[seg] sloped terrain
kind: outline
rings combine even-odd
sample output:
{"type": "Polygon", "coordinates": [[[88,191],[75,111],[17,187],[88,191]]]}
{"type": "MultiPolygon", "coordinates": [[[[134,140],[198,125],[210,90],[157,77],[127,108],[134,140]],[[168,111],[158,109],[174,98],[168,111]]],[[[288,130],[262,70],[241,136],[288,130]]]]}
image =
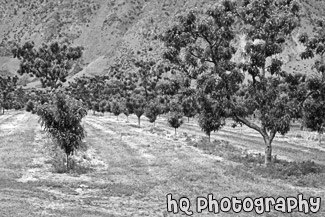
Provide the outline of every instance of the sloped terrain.
{"type": "MultiPolygon", "coordinates": [[[[154,39],[154,35],[161,32],[171,23],[177,14],[194,7],[205,9],[212,6],[216,1],[208,0],[200,1],[194,0],[186,1],[166,0],[162,1],[148,0],[111,0],[107,1],[101,0],[86,0],[82,1],[72,0],[65,0],[55,1],[51,0],[33,1],[25,1],[17,0],[13,1],[1,0],[0,9],[0,73],[14,74],[17,69],[17,63],[9,58],[11,45],[16,42],[21,43],[32,40],[37,44],[67,38],[75,45],[81,45],[85,47],[83,59],[79,63],[79,69],[70,76],[78,72],[77,76],[84,74],[89,75],[99,75],[107,73],[109,66],[117,59],[128,59],[132,56],[141,55],[138,50],[152,48],[151,56],[159,56],[161,52],[161,43],[154,39]]],[[[302,27],[293,34],[291,42],[287,44],[287,48],[283,56],[286,62],[286,69],[293,72],[297,71],[302,72],[310,71],[311,61],[300,61],[299,55],[303,47],[297,43],[297,36],[302,32],[312,32],[315,18],[324,17],[325,2],[321,0],[301,0],[302,7],[302,27]]]]}

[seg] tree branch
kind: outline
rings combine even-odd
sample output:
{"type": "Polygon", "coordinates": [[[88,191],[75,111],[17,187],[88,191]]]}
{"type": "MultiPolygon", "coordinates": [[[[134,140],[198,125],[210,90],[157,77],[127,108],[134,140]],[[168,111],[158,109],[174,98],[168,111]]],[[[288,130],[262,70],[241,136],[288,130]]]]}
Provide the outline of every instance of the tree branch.
{"type": "Polygon", "coordinates": [[[270,141],[272,142],[275,136],[277,131],[276,130],[272,130],[270,134],[270,141]]]}
{"type": "MultiPolygon", "coordinates": [[[[195,57],[199,59],[201,59],[198,55],[194,54],[191,50],[189,50],[190,54],[195,57]]],[[[203,59],[203,61],[214,63],[212,60],[207,59],[203,59]]]]}
{"type": "Polygon", "coordinates": [[[235,115],[235,118],[242,123],[248,127],[255,130],[261,134],[263,134],[263,133],[260,127],[253,123],[252,123],[243,117],[238,117],[240,116],[235,115]]]}

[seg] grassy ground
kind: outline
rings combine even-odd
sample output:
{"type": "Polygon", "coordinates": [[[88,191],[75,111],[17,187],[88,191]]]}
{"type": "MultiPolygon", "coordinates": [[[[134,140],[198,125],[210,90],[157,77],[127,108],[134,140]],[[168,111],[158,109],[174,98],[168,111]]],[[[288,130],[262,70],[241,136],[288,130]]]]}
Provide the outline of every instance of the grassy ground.
{"type": "MultiPolygon", "coordinates": [[[[302,192],[305,197],[318,196],[324,198],[325,193],[323,173],[293,176],[279,177],[280,172],[275,168],[273,176],[259,165],[259,153],[263,152],[262,139],[250,129],[225,127],[222,131],[212,134],[213,143],[207,144],[205,137],[193,121],[184,124],[178,131],[177,137],[173,136],[174,131],[166,125],[166,121],[162,118],[157,121],[155,128],[143,118],[141,128],[137,128],[137,119],[131,115],[129,123],[122,115],[118,120],[108,114],[101,116],[88,115],[84,122],[87,132],[86,144],[88,145],[87,157],[91,163],[91,169],[82,174],[71,173],[69,174],[53,172],[48,147],[52,144],[37,122],[38,117],[24,112],[10,112],[0,117],[0,216],[106,216],[110,217],[131,216],[181,216],[166,213],[166,195],[172,192],[174,199],[185,195],[195,202],[195,197],[212,193],[216,198],[236,196],[240,198],[249,196],[255,198],[263,196],[295,196],[302,192]]],[[[303,138],[296,138],[297,132],[292,132],[285,137],[277,137],[274,143],[274,153],[281,159],[293,161],[313,160],[320,165],[325,165],[325,149],[315,141],[308,141],[303,138]]],[[[236,214],[232,213],[221,213],[217,216],[259,216],[253,212],[236,214]]],[[[284,214],[274,211],[262,216],[305,216],[299,213],[284,214]]],[[[322,201],[322,209],[315,216],[325,216],[324,201],[322,201]]],[[[192,216],[211,216],[206,211],[192,216]]],[[[195,210],[195,203],[190,209],[195,210]]]]}

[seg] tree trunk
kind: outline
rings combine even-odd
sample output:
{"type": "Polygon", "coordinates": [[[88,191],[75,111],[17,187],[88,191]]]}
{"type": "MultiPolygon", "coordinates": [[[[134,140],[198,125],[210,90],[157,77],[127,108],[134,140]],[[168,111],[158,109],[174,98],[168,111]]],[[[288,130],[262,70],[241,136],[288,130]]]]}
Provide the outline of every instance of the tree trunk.
{"type": "Polygon", "coordinates": [[[188,124],[190,119],[188,116],[188,124]]]}
{"type": "Polygon", "coordinates": [[[116,116],[117,118],[118,121],[118,115],[116,116]]]}
{"type": "Polygon", "coordinates": [[[129,119],[127,115],[127,122],[129,122],[129,119]]]}
{"type": "Polygon", "coordinates": [[[322,134],[320,133],[318,133],[319,137],[319,145],[321,145],[321,141],[322,137],[321,139],[322,134]]]}
{"type": "Polygon", "coordinates": [[[155,126],[155,120],[153,123],[153,126],[155,126]]]}
{"type": "Polygon", "coordinates": [[[303,131],[304,130],[304,126],[302,122],[300,125],[300,131],[303,131]]]}
{"type": "Polygon", "coordinates": [[[210,133],[208,133],[209,141],[210,144],[210,133]]]}
{"type": "Polygon", "coordinates": [[[266,167],[272,164],[272,146],[271,146],[273,139],[274,139],[277,132],[276,129],[271,130],[268,134],[267,130],[265,126],[260,127],[244,118],[239,116],[235,116],[236,119],[248,127],[252,129],[253,129],[261,134],[264,140],[265,148],[265,165],[266,167]]]}
{"type": "Polygon", "coordinates": [[[140,129],[140,117],[138,117],[138,125],[140,129]]]}
{"type": "Polygon", "coordinates": [[[176,135],[176,127],[175,129],[175,137],[176,135]]]}
{"type": "Polygon", "coordinates": [[[271,165],[272,163],[272,148],[271,144],[272,142],[270,138],[266,137],[264,137],[265,145],[266,146],[265,149],[265,166],[267,167],[271,165]]]}
{"type": "Polygon", "coordinates": [[[95,115],[95,110],[93,110],[93,115],[95,115]]]}
{"type": "Polygon", "coordinates": [[[66,158],[67,164],[66,163],[67,173],[69,170],[69,156],[70,155],[66,154],[66,158]]]}

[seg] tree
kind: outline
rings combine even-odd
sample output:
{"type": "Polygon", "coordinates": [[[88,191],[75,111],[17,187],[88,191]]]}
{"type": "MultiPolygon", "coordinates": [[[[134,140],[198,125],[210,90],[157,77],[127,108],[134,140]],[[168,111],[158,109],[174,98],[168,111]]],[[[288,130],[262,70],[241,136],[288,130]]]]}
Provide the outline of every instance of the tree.
{"type": "Polygon", "coordinates": [[[67,172],[69,169],[69,157],[74,151],[80,147],[85,136],[85,132],[83,127],[81,124],[81,119],[87,115],[87,111],[80,102],[70,97],[59,91],[54,94],[53,104],[49,103],[44,104],[39,106],[37,113],[40,117],[41,125],[49,134],[59,146],[62,150],[63,149],[66,155],[67,165],[67,172]]]}
{"type": "Polygon", "coordinates": [[[16,45],[12,51],[14,58],[21,60],[20,67],[18,71],[19,75],[28,74],[31,76],[35,76],[40,79],[43,87],[49,87],[53,89],[59,87],[61,82],[65,82],[68,75],[69,70],[72,70],[73,62],[81,57],[83,48],[81,47],[70,47],[68,42],[64,42],[60,43],[54,42],[48,45],[43,43],[42,46],[37,49],[36,50],[34,42],[27,42],[22,46],[16,45]]]}
{"type": "Polygon", "coordinates": [[[103,115],[106,110],[106,106],[107,102],[104,100],[102,100],[99,104],[99,111],[102,112],[103,115]]]}
{"type": "Polygon", "coordinates": [[[12,106],[15,110],[19,110],[24,108],[28,100],[28,98],[27,94],[26,94],[24,89],[21,88],[23,87],[18,87],[20,88],[16,88],[14,92],[12,94],[12,106]]]}
{"type": "Polygon", "coordinates": [[[17,76],[13,77],[9,77],[9,76],[6,78],[0,76],[0,104],[3,110],[2,112],[4,115],[4,110],[10,108],[11,101],[13,100],[13,94],[16,89],[18,78],[17,76]]]}
{"type": "Polygon", "coordinates": [[[209,138],[209,143],[210,141],[210,136],[212,131],[216,131],[220,130],[223,125],[225,125],[225,118],[226,114],[224,114],[222,108],[219,107],[218,103],[214,103],[214,101],[204,95],[201,95],[199,101],[199,108],[201,112],[200,112],[198,120],[198,123],[201,128],[201,130],[207,134],[209,138]]]}
{"type": "Polygon", "coordinates": [[[86,106],[90,109],[92,108],[92,102],[94,99],[93,95],[93,91],[99,91],[96,89],[97,90],[93,90],[93,88],[92,81],[90,77],[83,76],[81,77],[75,78],[73,82],[69,82],[69,84],[66,88],[66,91],[76,99],[78,100],[82,100],[86,106]]]}
{"type": "Polygon", "coordinates": [[[27,103],[26,107],[26,111],[28,112],[32,112],[34,109],[34,105],[33,101],[29,100],[27,103]]]}
{"type": "Polygon", "coordinates": [[[140,128],[140,119],[143,114],[144,114],[146,102],[144,97],[142,95],[138,94],[133,94],[132,98],[133,104],[133,110],[134,114],[138,117],[138,125],[140,128]]]}
{"type": "Polygon", "coordinates": [[[314,131],[317,131],[319,134],[319,143],[321,143],[321,134],[323,134],[325,127],[325,63],[324,59],[325,51],[325,19],[317,21],[316,29],[315,33],[313,37],[308,36],[308,34],[304,33],[299,37],[299,41],[305,46],[305,50],[300,55],[302,59],[306,59],[315,58],[315,62],[312,68],[315,73],[308,79],[307,86],[308,95],[304,104],[303,115],[303,121],[306,126],[314,131]]]}
{"type": "Polygon", "coordinates": [[[150,123],[154,123],[155,126],[155,122],[157,118],[160,113],[160,111],[159,104],[155,101],[151,101],[145,109],[145,115],[149,120],[150,123]]]}
{"type": "Polygon", "coordinates": [[[107,102],[106,106],[105,107],[105,111],[107,112],[111,112],[111,107],[110,103],[107,102]]]}
{"type": "Polygon", "coordinates": [[[93,114],[95,114],[95,112],[99,112],[99,103],[97,101],[93,101],[91,104],[92,106],[93,114]]]}
{"type": "Polygon", "coordinates": [[[114,100],[113,102],[112,100],[111,107],[112,112],[117,118],[118,121],[118,117],[122,112],[120,105],[118,101],[114,100]]]}
{"type": "Polygon", "coordinates": [[[182,101],[181,100],[182,106],[182,111],[184,115],[184,116],[188,118],[188,123],[189,121],[189,119],[193,117],[197,114],[198,107],[196,97],[192,95],[193,96],[188,96],[184,97],[182,101]]]}
{"type": "Polygon", "coordinates": [[[299,23],[297,16],[300,6],[293,0],[246,0],[240,5],[233,1],[225,0],[203,14],[193,11],[179,17],[178,22],[172,27],[167,30],[161,38],[165,44],[166,50],[164,57],[172,63],[182,69],[188,78],[196,81],[197,88],[216,102],[220,102],[218,107],[224,110],[224,114],[260,133],[264,140],[265,150],[265,165],[271,165],[272,147],[272,141],[277,133],[286,134],[290,128],[290,121],[297,113],[303,91],[300,91],[300,86],[305,80],[304,76],[298,74],[290,75],[282,70],[283,61],[278,56],[282,51],[287,38],[299,23]],[[236,37],[235,24],[240,23],[247,42],[242,54],[242,60],[236,61],[234,55],[236,51],[234,44],[236,37]],[[246,118],[256,111],[260,113],[259,124],[246,118]],[[297,83],[290,80],[291,76],[297,83]],[[242,64],[235,63],[242,62],[242,64]]]}
{"type": "MultiPolygon", "coordinates": [[[[316,97],[310,100],[306,100],[306,102],[304,105],[304,111],[303,120],[306,127],[310,128],[310,129],[319,133],[319,143],[321,143],[321,134],[323,134],[325,129],[325,104],[324,97],[316,97]]],[[[324,90],[322,94],[325,94],[324,90]]]]}
{"type": "Polygon", "coordinates": [[[169,126],[173,127],[175,130],[175,137],[176,135],[176,129],[180,127],[183,123],[183,117],[181,113],[177,112],[171,112],[168,117],[167,121],[168,121],[169,126]]]}
{"type": "Polygon", "coordinates": [[[132,115],[133,111],[133,106],[131,100],[129,98],[125,98],[121,100],[120,105],[122,112],[127,118],[127,122],[129,122],[128,118],[131,113],[132,115]]]}

